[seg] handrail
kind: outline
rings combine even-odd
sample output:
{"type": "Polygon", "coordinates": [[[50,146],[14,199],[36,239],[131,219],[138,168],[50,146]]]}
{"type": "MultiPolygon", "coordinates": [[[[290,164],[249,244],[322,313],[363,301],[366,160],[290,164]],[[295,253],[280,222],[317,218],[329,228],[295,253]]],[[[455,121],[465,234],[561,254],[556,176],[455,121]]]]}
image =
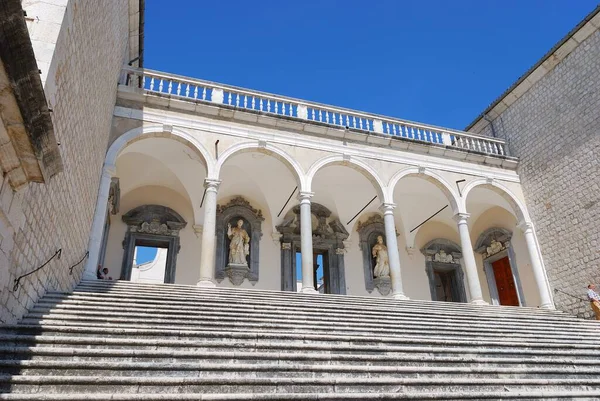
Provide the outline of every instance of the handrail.
{"type": "Polygon", "coordinates": [[[44,263],[42,265],[28,273],[24,274],[20,276],[14,280],[13,292],[17,291],[17,288],[18,290],[20,284],[20,280],[38,271],[47,265],[51,261],[56,257],[60,258],[62,252],[62,248],[60,248],[44,263]]]}
{"type": "Polygon", "coordinates": [[[89,249],[80,260],[73,265],[69,267],[69,274],[72,275],[73,273],[73,269],[78,265],[82,263],[89,255],[89,249]]]}
{"type": "Polygon", "coordinates": [[[202,102],[215,103],[238,109],[258,112],[349,129],[424,142],[499,156],[507,156],[506,144],[504,140],[431,125],[425,124],[313,102],[214,82],[128,66],[123,66],[126,78],[121,84],[130,87],[137,88],[149,93],[202,102]]]}

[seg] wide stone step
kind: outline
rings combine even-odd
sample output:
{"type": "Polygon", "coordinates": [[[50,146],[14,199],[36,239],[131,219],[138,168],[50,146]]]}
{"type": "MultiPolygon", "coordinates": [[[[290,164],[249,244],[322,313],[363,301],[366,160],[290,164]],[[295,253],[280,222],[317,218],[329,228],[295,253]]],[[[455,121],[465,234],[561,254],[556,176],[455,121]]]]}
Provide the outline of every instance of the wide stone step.
{"type": "Polygon", "coordinates": [[[91,376],[99,374],[103,376],[175,376],[215,378],[224,375],[231,378],[294,377],[339,377],[343,378],[354,377],[358,378],[379,377],[416,377],[427,375],[438,377],[447,376],[451,379],[457,377],[493,378],[522,377],[528,375],[532,377],[552,379],[561,378],[592,378],[600,375],[600,366],[590,367],[559,366],[541,367],[529,367],[515,366],[511,367],[485,366],[460,367],[454,366],[382,366],[339,364],[311,364],[307,363],[283,364],[270,362],[262,364],[242,363],[193,363],[187,362],[167,363],[163,362],[79,361],[0,360],[0,369],[9,374],[48,376],[60,375],[69,376],[91,376]]]}
{"type": "Polygon", "coordinates": [[[584,387],[590,390],[600,391],[600,378],[525,379],[521,378],[500,379],[490,378],[395,378],[323,378],[319,377],[307,378],[233,378],[225,377],[213,378],[191,377],[140,377],[114,376],[110,377],[94,376],[32,376],[0,376],[0,391],[54,394],[74,391],[81,393],[137,393],[141,392],[172,393],[176,387],[176,393],[216,393],[231,392],[296,393],[300,392],[315,393],[389,392],[411,391],[416,392],[495,391],[523,391],[535,386],[548,391],[575,391],[584,387]]]}
{"type": "Polygon", "coordinates": [[[562,345],[558,344],[479,341],[459,340],[453,341],[428,338],[402,337],[387,341],[383,338],[375,344],[371,341],[356,342],[351,339],[342,339],[329,336],[327,340],[317,339],[311,340],[302,336],[282,338],[273,333],[268,338],[260,339],[254,337],[240,338],[208,332],[206,336],[194,338],[176,339],[149,337],[105,337],[101,335],[93,336],[67,336],[4,334],[0,335],[0,343],[4,346],[33,346],[83,348],[89,349],[111,347],[141,350],[146,349],[166,349],[171,350],[194,349],[230,350],[234,349],[286,351],[296,350],[320,352],[325,351],[350,352],[438,352],[442,350],[452,349],[456,352],[479,352],[524,355],[563,355],[567,352],[571,355],[583,355],[597,348],[578,344],[562,345]]]}
{"type": "Polygon", "coordinates": [[[116,292],[121,291],[140,294],[167,295],[175,295],[179,297],[191,297],[208,294],[221,299],[245,299],[251,302],[260,302],[264,301],[285,303],[296,302],[303,304],[309,304],[319,307],[354,305],[364,305],[368,308],[388,309],[392,307],[406,307],[411,308],[422,307],[461,312],[479,312],[486,309],[498,311],[512,311],[529,315],[563,316],[565,318],[571,318],[570,316],[554,310],[549,310],[530,307],[494,306],[483,306],[464,303],[451,303],[420,300],[397,300],[390,298],[365,297],[329,294],[311,294],[277,291],[231,288],[210,288],[169,284],[141,284],[122,281],[111,282],[88,282],[84,281],[77,287],[75,291],[92,291],[96,293],[116,292]]]}
{"type": "Polygon", "coordinates": [[[423,366],[427,364],[450,363],[471,363],[536,364],[596,366],[600,363],[593,354],[562,351],[551,353],[533,353],[527,350],[520,352],[509,350],[502,352],[492,349],[487,353],[485,349],[469,351],[451,348],[423,349],[412,352],[359,349],[351,351],[335,350],[269,351],[255,350],[247,351],[197,350],[192,349],[180,350],[165,349],[147,350],[107,347],[100,349],[82,349],[67,347],[62,348],[37,346],[31,347],[7,347],[0,347],[0,355],[9,360],[62,360],[131,361],[142,361],[147,360],[168,362],[181,360],[194,361],[265,363],[276,360],[280,363],[292,363],[302,361],[314,363],[331,362],[354,364],[380,365],[418,363],[413,366],[423,366]]]}
{"type": "Polygon", "coordinates": [[[134,301],[124,302],[120,300],[98,300],[91,298],[87,300],[67,299],[57,303],[49,299],[42,299],[31,312],[37,315],[55,313],[80,313],[101,314],[116,313],[120,316],[137,316],[150,314],[159,317],[167,316],[185,318],[191,317],[218,320],[225,318],[234,319],[242,318],[249,321],[275,320],[285,322],[296,322],[329,323],[333,320],[340,321],[349,325],[353,323],[364,325],[377,326],[417,325],[429,327],[434,326],[438,328],[458,328],[462,330],[482,332],[502,329],[512,332],[518,329],[528,331],[540,329],[549,334],[557,332],[568,333],[582,338],[589,334],[595,339],[600,331],[600,326],[577,326],[570,323],[556,322],[530,322],[518,320],[477,317],[457,319],[452,316],[435,317],[425,316],[420,317],[389,314],[385,315],[373,316],[347,312],[343,313],[288,310],[284,308],[250,308],[242,306],[238,308],[228,305],[174,305],[165,303],[149,304],[134,301]]]}
{"type": "Polygon", "coordinates": [[[67,309],[42,313],[32,312],[25,317],[22,322],[29,325],[40,324],[48,324],[127,327],[174,327],[182,330],[189,329],[233,330],[317,332],[343,334],[347,335],[374,336],[424,335],[433,330],[446,337],[473,335],[480,337],[488,335],[497,337],[502,336],[508,338],[527,337],[562,340],[568,342],[576,340],[582,340],[589,344],[598,344],[597,336],[592,332],[587,336],[578,336],[559,331],[545,335],[545,331],[520,329],[511,329],[507,327],[479,327],[474,323],[462,330],[457,325],[455,330],[445,330],[444,325],[439,326],[420,324],[417,329],[393,327],[395,325],[375,324],[354,324],[350,322],[339,321],[323,322],[313,322],[309,320],[285,321],[280,319],[258,318],[246,318],[188,315],[184,317],[165,314],[139,313],[106,314],[96,311],[71,311],[67,309]]]}
{"type": "Polygon", "coordinates": [[[447,401],[470,400],[538,400],[554,401],[575,400],[586,400],[591,401],[600,399],[600,391],[595,390],[587,391],[578,390],[568,391],[550,391],[537,389],[505,392],[457,391],[451,393],[445,392],[413,392],[409,391],[385,393],[377,392],[363,393],[241,393],[206,394],[186,393],[159,394],[155,393],[117,394],[111,392],[94,394],[79,393],[63,394],[34,394],[30,393],[14,394],[0,394],[0,400],[5,401],[146,401],[349,401],[353,400],[366,401],[376,400],[381,401],[404,400],[432,400],[447,401]]]}
{"type": "Polygon", "coordinates": [[[156,298],[196,299],[203,297],[211,298],[216,300],[254,304],[270,304],[295,305],[300,307],[323,308],[341,308],[348,307],[369,310],[392,311],[396,309],[401,309],[417,311],[422,309],[435,313],[473,314],[478,315],[487,313],[498,315],[505,313],[518,316],[557,319],[563,319],[569,321],[578,321],[572,317],[561,312],[535,308],[500,306],[481,306],[462,303],[450,303],[427,301],[396,300],[383,298],[357,297],[322,294],[318,295],[302,294],[287,292],[238,289],[183,287],[172,285],[155,285],[120,282],[116,284],[82,284],[76,288],[75,293],[114,294],[126,294],[156,298]]]}

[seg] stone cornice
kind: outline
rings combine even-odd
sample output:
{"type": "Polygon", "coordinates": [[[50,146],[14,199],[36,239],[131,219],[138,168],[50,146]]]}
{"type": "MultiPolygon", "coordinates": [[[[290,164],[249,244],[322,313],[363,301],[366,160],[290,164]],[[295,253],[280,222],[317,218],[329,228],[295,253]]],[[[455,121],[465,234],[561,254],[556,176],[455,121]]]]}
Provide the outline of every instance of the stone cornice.
{"type": "Polygon", "coordinates": [[[186,129],[203,131],[261,141],[267,141],[274,145],[285,145],[329,152],[335,154],[341,153],[362,158],[408,165],[482,177],[492,178],[508,182],[521,182],[515,170],[479,164],[468,161],[467,155],[462,155],[466,160],[456,160],[441,154],[437,156],[411,152],[411,145],[406,150],[386,147],[366,146],[344,141],[340,149],[340,138],[324,138],[296,132],[285,126],[272,127],[239,126],[230,122],[197,115],[192,115],[180,112],[163,110],[147,106],[142,110],[125,107],[117,106],[114,112],[115,117],[127,118],[162,125],[166,124],[186,129]]]}

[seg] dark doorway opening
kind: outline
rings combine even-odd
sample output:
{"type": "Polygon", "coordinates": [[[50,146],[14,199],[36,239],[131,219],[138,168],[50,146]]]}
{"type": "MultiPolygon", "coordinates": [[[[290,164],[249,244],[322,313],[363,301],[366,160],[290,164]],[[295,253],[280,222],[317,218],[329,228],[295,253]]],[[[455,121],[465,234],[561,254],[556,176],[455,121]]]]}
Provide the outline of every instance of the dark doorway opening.
{"type": "Polygon", "coordinates": [[[450,271],[434,270],[434,281],[436,297],[436,300],[440,301],[451,302],[461,302],[457,297],[457,289],[456,276],[454,271],[450,271]]]}

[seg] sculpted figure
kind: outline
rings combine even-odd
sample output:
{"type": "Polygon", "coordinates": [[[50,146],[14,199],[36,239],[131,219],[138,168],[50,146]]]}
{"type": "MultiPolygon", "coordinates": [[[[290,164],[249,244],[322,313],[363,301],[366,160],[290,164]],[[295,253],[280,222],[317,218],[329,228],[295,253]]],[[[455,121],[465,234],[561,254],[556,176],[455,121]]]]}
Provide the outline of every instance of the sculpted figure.
{"type": "Polygon", "coordinates": [[[227,233],[228,237],[231,241],[230,243],[229,262],[230,264],[247,265],[246,257],[249,253],[249,247],[250,237],[244,228],[243,230],[243,220],[237,220],[237,226],[233,228],[228,223],[228,229],[227,233]]]}
{"type": "Polygon", "coordinates": [[[387,247],[383,243],[383,237],[378,235],[377,240],[377,244],[374,245],[372,249],[372,255],[376,260],[376,264],[374,268],[374,277],[389,277],[390,273],[389,263],[388,256],[387,247]]]}

